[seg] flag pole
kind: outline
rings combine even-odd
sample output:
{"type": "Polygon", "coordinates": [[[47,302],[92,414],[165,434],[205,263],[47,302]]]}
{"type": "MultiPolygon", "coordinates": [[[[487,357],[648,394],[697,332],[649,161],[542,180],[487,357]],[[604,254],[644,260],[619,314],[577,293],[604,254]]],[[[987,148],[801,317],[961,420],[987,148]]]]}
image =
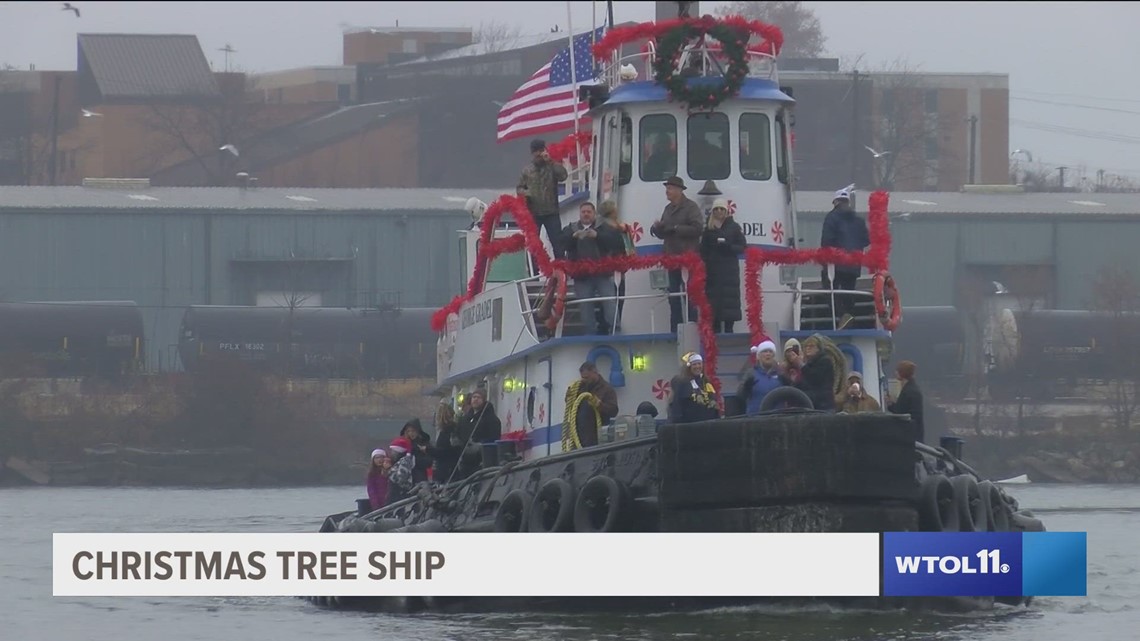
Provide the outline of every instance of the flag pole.
{"type": "Polygon", "coordinates": [[[578,110],[579,100],[577,89],[576,90],[574,31],[573,31],[571,15],[571,4],[569,0],[566,2],[567,10],[567,23],[569,36],[570,80],[572,88],[575,88],[572,99],[574,122],[574,135],[576,155],[581,164],[582,152],[578,136],[579,130],[579,114],[578,110]]]}

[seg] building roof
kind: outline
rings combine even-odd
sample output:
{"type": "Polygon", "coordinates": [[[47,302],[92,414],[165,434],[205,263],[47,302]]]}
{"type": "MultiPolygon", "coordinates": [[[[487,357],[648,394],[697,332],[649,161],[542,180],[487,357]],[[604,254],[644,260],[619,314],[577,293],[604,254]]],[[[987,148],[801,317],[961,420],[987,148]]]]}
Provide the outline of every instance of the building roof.
{"type": "MultiPolygon", "coordinates": [[[[28,210],[252,210],[373,212],[419,210],[462,211],[467,199],[474,196],[489,204],[501,195],[514,193],[513,187],[498,189],[427,189],[393,188],[357,189],[327,188],[253,188],[246,190],[235,187],[158,187],[140,188],[0,186],[0,212],[28,210]]],[[[1114,217],[1140,216],[1140,194],[1078,193],[980,194],[954,192],[895,192],[890,195],[889,209],[892,216],[907,214],[915,218],[976,216],[1063,217],[1109,216],[1114,217]]],[[[830,211],[833,192],[809,191],[795,194],[800,214],[817,215],[830,211]]],[[[857,210],[866,213],[868,192],[856,193],[857,210]]]]}
{"type": "MultiPolygon", "coordinates": [[[[385,119],[413,108],[419,99],[405,99],[344,107],[313,118],[267,131],[247,141],[238,144],[241,170],[255,173],[284,161],[294,158],[307,151],[318,149],[382,123],[385,119]]],[[[152,177],[155,182],[189,184],[202,175],[201,162],[196,159],[190,159],[154,173],[152,177]]]]}
{"type": "Polygon", "coordinates": [[[196,36],[173,34],[78,34],[79,59],[85,62],[103,98],[122,97],[171,97],[215,95],[220,91],[196,36]]]}
{"type": "Polygon", "coordinates": [[[473,57],[520,50],[552,42],[560,41],[569,43],[569,38],[566,32],[548,33],[521,35],[510,38],[508,42],[496,43],[495,51],[487,51],[486,43],[478,42],[439,53],[393,64],[392,67],[400,67],[439,61],[473,57]]]}
{"type": "Polygon", "coordinates": [[[412,210],[439,211],[450,213],[462,212],[466,202],[472,195],[489,204],[501,195],[514,192],[513,187],[500,189],[424,189],[390,188],[366,189],[314,188],[160,187],[140,188],[0,186],[0,213],[31,210],[70,211],[160,211],[164,210],[203,211],[230,210],[312,212],[317,211],[372,212],[400,212],[412,210]]]}
{"type": "MultiPolygon", "coordinates": [[[[916,217],[939,216],[998,216],[1007,215],[1032,216],[1140,216],[1140,194],[1067,192],[1061,193],[983,193],[957,192],[892,192],[890,196],[888,208],[892,215],[908,214],[916,217]]],[[[831,210],[833,192],[801,191],[796,194],[798,212],[803,213],[823,213],[831,210]]],[[[858,212],[867,212],[869,191],[859,191],[856,196],[858,212]]]]}

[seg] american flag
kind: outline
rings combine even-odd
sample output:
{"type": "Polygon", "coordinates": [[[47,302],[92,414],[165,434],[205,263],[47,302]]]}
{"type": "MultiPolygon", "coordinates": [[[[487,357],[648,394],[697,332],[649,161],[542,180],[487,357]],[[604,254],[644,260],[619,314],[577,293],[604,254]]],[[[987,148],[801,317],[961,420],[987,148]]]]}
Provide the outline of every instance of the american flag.
{"type": "MultiPolygon", "coordinates": [[[[592,32],[587,32],[574,37],[574,72],[571,78],[570,47],[562,49],[552,60],[537,71],[520,87],[502,107],[498,115],[497,138],[498,142],[570,128],[574,127],[574,104],[578,98],[579,86],[594,84],[599,71],[592,54],[592,44],[602,38],[605,27],[600,27],[592,32]]],[[[584,116],[589,104],[583,101],[578,103],[579,122],[584,126],[589,126],[589,119],[584,116]]]]}

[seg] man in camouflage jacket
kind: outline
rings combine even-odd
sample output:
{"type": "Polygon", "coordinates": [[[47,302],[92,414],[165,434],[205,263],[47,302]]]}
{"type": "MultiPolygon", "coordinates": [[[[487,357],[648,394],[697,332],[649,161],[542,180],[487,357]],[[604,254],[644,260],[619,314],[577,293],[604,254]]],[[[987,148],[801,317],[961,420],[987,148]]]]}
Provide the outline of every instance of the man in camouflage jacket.
{"type": "Polygon", "coordinates": [[[517,194],[524,196],[536,223],[545,227],[555,258],[564,258],[565,247],[561,237],[560,213],[558,201],[558,184],[567,179],[568,173],[564,166],[560,163],[553,161],[547,151],[545,141],[536,138],[531,143],[532,162],[523,169],[517,187],[517,194]]]}

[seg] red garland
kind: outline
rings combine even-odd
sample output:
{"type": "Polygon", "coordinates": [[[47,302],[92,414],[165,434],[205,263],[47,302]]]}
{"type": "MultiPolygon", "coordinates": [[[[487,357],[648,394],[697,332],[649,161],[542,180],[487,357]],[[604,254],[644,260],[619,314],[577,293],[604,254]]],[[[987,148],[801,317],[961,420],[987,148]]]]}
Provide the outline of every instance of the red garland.
{"type": "Polygon", "coordinates": [[[592,131],[585,130],[577,133],[568,134],[563,140],[547,145],[547,150],[554,162],[568,162],[572,167],[576,167],[580,164],[576,153],[580,145],[585,161],[590,161],[590,147],[592,143],[592,131]]]}
{"type": "MultiPolygon", "coordinates": [[[[710,380],[719,394],[720,382],[716,374],[718,352],[711,321],[713,313],[705,291],[706,273],[704,263],[696,251],[680,255],[620,256],[581,261],[552,260],[541,240],[538,229],[523,198],[504,194],[489,206],[483,218],[478,258],[466,294],[455,298],[432,316],[432,330],[438,333],[445,329],[447,317],[479,293],[487,265],[499,255],[526,249],[536,262],[541,273],[549,277],[557,268],[572,276],[593,275],[657,267],[689,270],[688,295],[699,312],[698,325],[702,350],[710,380]],[[522,233],[491,241],[493,230],[506,212],[511,212],[522,233]]],[[[868,221],[871,244],[866,252],[850,252],[833,248],[770,250],[749,247],[745,252],[746,310],[753,345],[764,339],[762,319],[763,304],[760,274],[763,264],[800,265],[810,263],[860,265],[872,271],[887,270],[891,244],[888,217],[889,194],[882,190],[870,195],[868,221]]]]}
{"type": "MultiPolygon", "coordinates": [[[[700,24],[707,28],[719,21],[710,16],[694,19],[677,18],[659,22],[651,22],[619,27],[610,30],[592,47],[596,59],[604,59],[620,49],[621,45],[641,40],[657,40],[665,33],[689,23],[700,24]]],[[[762,39],[758,47],[748,47],[749,51],[777,56],[783,44],[783,35],[779,27],[756,20],[749,20],[740,16],[729,16],[719,20],[720,23],[745,31],[762,39]]]]}
{"type": "Polygon", "coordinates": [[[763,294],[760,282],[760,272],[763,265],[801,265],[810,263],[825,264],[861,265],[872,272],[888,269],[891,244],[888,216],[889,194],[883,190],[871,193],[869,200],[868,226],[871,244],[866,252],[850,252],[833,248],[766,250],[754,247],[748,248],[745,253],[745,279],[746,310],[751,335],[755,345],[763,338],[762,312],[763,308],[763,294]]]}
{"type": "Polygon", "coordinates": [[[451,302],[434,313],[431,320],[433,332],[443,332],[449,314],[457,313],[462,306],[480,292],[487,265],[499,255],[518,251],[524,247],[537,263],[539,272],[549,277],[557,270],[562,270],[569,276],[591,275],[657,267],[668,269],[687,269],[689,273],[688,293],[699,313],[698,324],[702,350],[709,378],[716,390],[720,391],[720,382],[715,372],[718,352],[713,331],[711,307],[705,291],[705,264],[696,251],[681,255],[638,256],[618,256],[595,260],[568,261],[564,260],[552,260],[541,240],[538,229],[523,197],[503,195],[488,207],[483,217],[480,244],[475,267],[465,295],[455,297],[451,302]],[[506,212],[511,213],[522,233],[491,241],[493,230],[506,212]]]}

